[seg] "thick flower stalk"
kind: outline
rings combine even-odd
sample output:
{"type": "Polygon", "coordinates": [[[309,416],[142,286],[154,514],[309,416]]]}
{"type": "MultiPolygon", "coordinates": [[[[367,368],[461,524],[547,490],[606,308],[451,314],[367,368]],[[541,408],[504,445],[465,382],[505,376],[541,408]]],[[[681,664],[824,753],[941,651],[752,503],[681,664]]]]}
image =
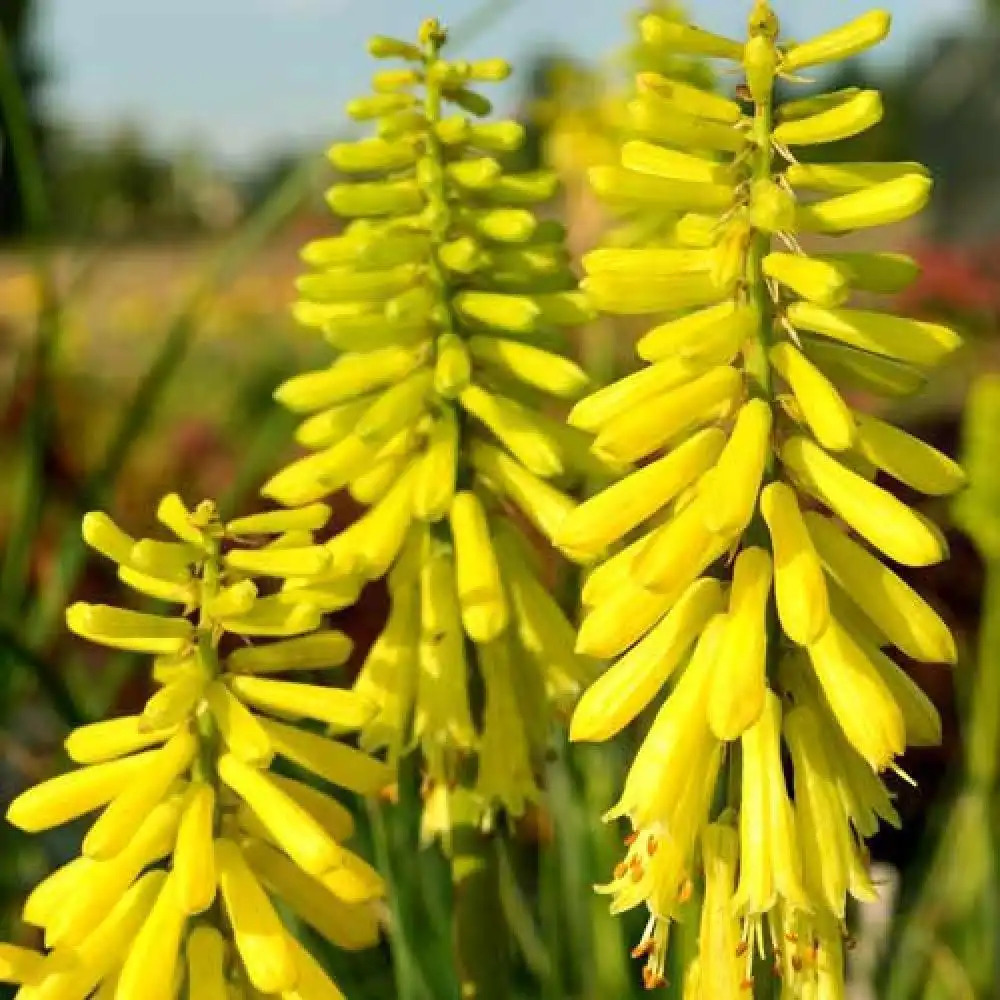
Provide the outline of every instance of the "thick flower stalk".
{"type": "Polygon", "coordinates": [[[81,854],[36,886],[24,906],[24,921],[44,931],[45,954],[0,944],[0,981],[20,983],[19,1000],[166,1000],[180,996],[193,1000],[279,996],[284,1000],[334,1000],[343,996],[317,962],[284,925],[277,908],[280,904],[338,947],[357,950],[375,943],[379,932],[375,905],[384,890],[378,873],[342,845],[352,832],[352,816],[337,800],[300,779],[271,769],[272,759],[361,795],[376,793],[392,779],[384,763],[300,723],[317,723],[335,733],[356,730],[370,717],[374,707],[354,692],[297,681],[296,674],[342,665],[352,646],[344,634],[322,629],[320,608],[281,588],[282,579],[322,569],[329,557],[311,536],[330,516],[324,505],[250,516],[221,524],[210,501],[190,512],[175,494],[161,502],[156,516],[174,536],[170,541],[131,538],[101,512],[86,515],[82,534],[91,547],[117,564],[120,579],[141,594],[179,606],[172,616],[80,603],[67,609],[67,624],[74,633],[107,647],[151,654],[157,689],[140,713],[83,726],[68,736],[65,750],[79,768],[27,790],[10,805],[7,819],[32,834],[101,810],[83,840],[81,854]]]}
{"type": "Polygon", "coordinates": [[[915,276],[915,264],[897,253],[803,251],[800,240],[898,222],[923,208],[932,182],[914,163],[801,163],[795,151],[849,137],[879,122],[879,93],[851,90],[774,105],[774,80],[863,51],[887,35],[889,16],[877,10],[810,42],[782,45],[774,12],[757,2],[745,44],[650,15],[642,22],[643,37],[684,53],[729,60],[746,74],[735,100],[645,73],[629,113],[642,138],[624,145],[621,164],[592,170],[595,192],[613,204],[684,211],[675,233],[680,247],[604,248],[585,257],[585,289],[602,312],[658,317],[637,347],[648,366],[576,404],[569,422],[594,434],[593,453],[606,461],[644,464],[566,516],[555,538],[566,554],[595,565],[585,582],[578,652],[616,661],[584,695],[572,720],[573,739],[608,740],[670,686],[609,817],[627,817],[633,828],[626,856],[608,887],[615,911],[645,904],[651,917],[639,948],[649,988],[663,983],[669,924],[686,906],[695,882],[705,879],[700,961],[689,977],[690,995],[717,1000],[750,991],[758,955],[769,955],[789,996],[842,996],[842,942],[847,897],[873,899],[863,845],[882,821],[898,822],[882,773],[893,768],[906,746],[938,742],[941,724],[934,706],[884,650],[888,646],[921,661],[954,662],[955,643],[939,616],[890,567],[932,565],[947,555],[941,532],[887,489],[886,478],[929,495],[949,494],[964,482],[960,467],[922,442],[875,417],[852,411],[840,391],[856,387],[894,397],[911,391],[959,345],[952,330],[850,303],[854,293],[895,293],[915,276]],[[782,760],[788,756],[795,776],[787,789],[782,760]]]}
{"type": "Polygon", "coordinates": [[[605,468],[588,453],[588,436],[543,413],[548,400],[575,400],[588,381],[579,366],[560,354],[566,328],[590,317],[569,266],[560,223],[537,217],[530,207],[552,198],[556,179],[549,172],[507,174],[496,157],[520,147],[524,130],[515,122],[477,123],[491,107],[472,85],[505,79],[510,68],[500,60],[449,63],[440,57],[446,34],[433,19],[422,25],[418,44],[378,37],[369,46],[374,57],[401,59],[404,66],[376,73],[373,94],[347,106],[354,119],[376,122],[377,137],[332,146],[329,157],[339,170],[368,177],[332,186],[327,197],[336,214],[351,220],[342,235],[309,243],[302,256],[315,270],[299,280],[298,319],[320,329],[340,356],[326,369],[293,377],[275,393],[280,403],[305,417],[296,439],[314,452],[282,470],[265,485],[265,494],[287,505],[305,504],[345,487],[370,510],[326,546],[331,564],[324,573],[296,584],[326,607],[340,607],[346,592],[388,574],[392,613],[362,670],[355,689],[378,704],[378,714],[363,730],[363,746],[389,749],[392,758],[419,740],[434,781],[454,780],[460,758],[478,752],[478,785],[485,796],[517,813],[536,792],[535,772],[543,754],[549,703],[575,695],[584,675],[570,626],[542,582],[520,524],[526,521],[549,539],[574,503],[562,490],[576,474],[605,468]]]}

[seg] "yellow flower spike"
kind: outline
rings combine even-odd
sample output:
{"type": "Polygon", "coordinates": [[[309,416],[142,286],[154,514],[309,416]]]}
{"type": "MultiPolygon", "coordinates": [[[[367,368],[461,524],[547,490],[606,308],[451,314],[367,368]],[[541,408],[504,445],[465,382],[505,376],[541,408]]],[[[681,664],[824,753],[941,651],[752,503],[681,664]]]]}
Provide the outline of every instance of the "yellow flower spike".
{"type": "Polygon", "coordinates": [[[883,118],[883,107],[880,93],[875,90],[864,90],[833,108],[805,117],[779,124],[772,133],[774,141],[786,146],[814,145],[839,141],[858,134],[874,126],[883,118]]]}
{"type": "Polygon", "coordinates": [[[475,643],[490,643],[506,628],[508,617],[505,595],[485,513],[479,498],[471,492],[463,491],[456,494],[452,503],[449,518],[454,545],[457,590],[462,620],[466,633],[475,643]]]}
{"type": "Polygon", "coordinates": [[[236,536],[270,535],[294,530],[317,531],[325,526],[332,512],[328,504],[314,503],[297,509],[272,511],[236,518],[226,524],[227,533],[236,536]]]}
{"type": "Polygon", "coordinates": [[[755,309],[749,305],[740,305],[733,302],[724,302],[655,327],[641,338],[636,349],[639,357],[650,362],[664,362],[675,357],[691,359],[706,357],[718,363],[729,362],[757,328],[759,320],[755,309]]]}
{"type": "Polygon", "coordinates": [[[707,709],[709,725],[714,735],[725,742],[734,740],[755,723],[764,709],[766,688],[767,629],[766,614],[772,579],[771,556],[763,549],[750,547],[741,551],[733,566],[733,578],[724,634],[719,644],[707,709]]]}
{"type": "Polygon", "coordinates": [[[894,478],[915,490],[933,496],[946,496],[965,486],[966,478],[961,466],[929,445],[881,420],[868,415],[858,415],[858,448],[861,454],[894,478]]]}
{"type": "Polygon", "coordinates": [[[186,797],[173,854],[173,868],[178,904],[185,913],[193,915],[205,911],[214,903],[216,888],[213,830],[216,802],[215,792],[211,785],[200,783],[191,785],[186,797]]]}
{"type": "MultiPolygon", "coordinates": [[[[212,908],[219,877],[241,955],[233,955],[233,977],[244,976],[238,965],[255,966],[249,977],[262,984],[275,969],[265,953],[272,941],[255,940],[264,892],[219,870],[215,837],[223,831],[238,854],[236,843],[260,834],[260,822],[247,805],[236,806],[229,788],[222,794],[209,779],[218,776],[273,824],[280,819],[275,840],[306,868],[317,874],[331,871],[344,857],[336,838],[351,834],[352,822],[343,808],[296,783],[271,782],[265,773],[274,752],[328,780],[370,795],[389,781],[390,769],[359,751],[289,725],[257,718],[240,699],[262,703],[271,710],[359,725],[369,716],[348,719],[327,709],[333,701],[357,714],[361,696],[252,676],[252,672],[310,669],[342,663],[350,653],[350,641],[338,633],[318,633],[259,649],[241,648],[220,661],[219,648],[225,632],[272,635],[318,628],[320,615],[313,606],[258,595],[258,585],[246,575],[274,573],[274,558],[300,558],[330,511],[321,504],[308,511],[253,515],[235,528],[253,535],[254,554],[268,557],[264,562],[226,558],[244,545],[218,519],[216,504],[206,501],[190,510],[173,494],[162,503],[158,513],[180,542],[117,539],[133,561],[194,580],[184,618],[170,619],[99,607],[97,640],[116,644],[133,632],[143,644],[167,634],[176,621],[185,640],[179,649],[157,655],[152,672],[160,686],[140,715],[80,727],[66,741],[71,756],[90,765],[25,792],[10,807],[10,820],[30,831],[57,825],[106,805],[83,839],[83,855],[38,885],[25,906],[25,918],[44,928],[47,949],[26,995],[29,1000],[69,1000],[93,995],[102,998],[173,997],[183,978],[178,955],[187,917],[212,908]],[[229,667],[247,670],[222,676],[229,667]]],[[[368,903],[383,890],[380,881],[358,860],[337,884],[348,912],[356,900],[368,903]]],[[[344,934],[357,948],[371,941],[371,933],[344,934]]],[[[78,625],[93,609],[83,605],[69,618],[78,625]]]]}
{"type": "Polygon", "coordinates": [[[275,840],[285,851],[307,874],[318,876],[342,864],[343,851],[312,816],[265,775],[227,753],[218,760],[219,778],[247,803],[275,840]]]}
{"type": "Polygon", "coordinates": [[[191,623],[179,618],[166,618],[155,615],[124,610],[104,605],[95,605],[78,602],[66,610],[66,623],[70,630],[88,640],[114,648],[156,654],[179,653],[189,644],[193,635],[191,623]]]}
{"type": "Polygon", "coordinates": [[[754,513],[766,464],[771,454],[771,433],[772,419],[770,406],[764,400],[754,399],[744,404],[738,412],[734,427],[717,463],[707,474],[699,489],[704,499],[703,508],[705,524],[714,535],[733,536],[741,532],[748,524],[754,513]]]}
{"type": "Polygon", "coordinates": [[[784,632],[795,644],[808,645],[820,637],[829,623],[829,602],[823,569],[792,489],[783,483],[771,483],[761,493],[760,508],[769,530],[774,560],[775,592],[778,617],[784,632]]]}
{"type": "Polygon", "coordinates": [[[834,234],[900,222],[921,211],[929,200],[932,184],[928,177],[914,173],[905,174],[828,200],[799,206],[796,215],[796,227],[805,232],[828,233],[834,234]]]}
{"type": "Polygon", "coordinates": [[[694,582],[660,622],[642,639],[590,686],[577,706],[571,722],[570,737],[572,741],[603,741],[611,738],[639,714],[680,665],[686,653],[709,620],[723,608],[722,591],[718,581],[705,578],[694,582]]]}
{"type": "Polygon", "coordinates": [[[845,451],[853,444],[857,431],[855,417],[831,381],[799,351],[789,343],[778,343],[768,353],[770,363],[791,388],[804,419],[822,446],[833,451],[845,451]]]}
{"type": "Polygon", "coordinates": [[[644,406],[611,419],[599,432],[593,446],[594,453],[605,459],[629,462],[642,458],[673,440],[684,432],[723,417],[730,411],[742,386],[740,373],[730,366],[720,366],[686,384],[650,399],[644,406]]]}
{"type": "MultiPolygon", "coordinates": [[[[830,194],[845,194],[864,190],[874,184],[879,184],[913,175],[930,177],[926,167],[913,161],[899,162],[815,163],[793,163],[786,168],[784,176],[786,181],[796,188],[803,188],[830,194]]],[[[862,256],[858,251],[850,256],[862,256]]]]}
{"type": "Polygon", "coordinates": [[[450,409],[446,409],[437,415],[433,428],[428,436],[427,447],[419,467],[414,488],[413,508],[415,516],[426,521],[440,520],[446,515],[454,495],[459,441],[458,425],[454,415],[450,409]]]}
{"type": "Polygon", "coordinates": [[[849,272],[821,259],[791,253],[775,252],[767,255],[762,262],[762,269],[764,274],[789,288],[801,297],[824,307],[835,307],[841,305],[850,294],[849,272]]]}
{"type": "Polygon", "coordinates": [[[126,716],[81,726],[71,732],[65,742],[65,749],[70,759],[79,764],[96,764],[111,760],[164,743],[175,732],[172,726],[161,730],[149,729],[143,725],[143,716],[126,716]]]}
{"type": "Polygon", "coordinates": [[[188,938],[186,949],[190,995],[190,1000],[227,1000],[225,968],[225,943],[219,931],[207,925],[200,925],[192,930],[188,938]]]}
{"type": "Polygon", "coordinates": [[[170,874],[164,881],[154,904],[129,950],[120,974],[115,995],[116,1000],[167,1000],[174,996],[174,982],[179,960],[179,953],[186,917],[179,905],[176,892],[176,877],[170,874]]]}
{"type": "MultiPolygon", "coordinates": [[[[317,720],[337,731],[349,731],[362,728],[372,717],[376,706],[356,693],[336,688],[323,687],[299,682],[244,676],[230,678],[229,686],[239,700],[256,708],[288,718],[317,720]]],[[[242,759],[242,754],[235,754],[242,759]]]]}
{"type": "Polygon", "coordinates": [[[873,10],[836,29],[831,30],[808,41],[791,46],[784,53],[781,67],[783,72],[789,73],[811,66],[848,59],[883,41],[888,35],[891,25],[891,18],[888,12],[881,10],[873,10]]]}
{"type": "Polygon", "coordinates": [[[89,830],[83,841],[82,854],[98,861],[113,857],[125,847],[150,810],[163,799],[173,783],[190,765],[196,751],[196,740],[188,730],[181,730],[161,749],[150,752],[150,759],[136,776],[135,781],[113,800],[89,830]]]}
{"type": "Polygon", "coordinates": [[[843,628],[834,617],[821,637],[808,648],[811,663],[832,711],[849,742],[874,769],[885,770],[905,749],[905,722],[901,711],[889,688],[861,646],[843,628]]]}
{"type": "Polygon", "coordinates": [[[215,844],[219,886],[226,914],[231,924],[235,941],[251,983],[264,993],[276,993],[293,988],[298,978],[298,971],[289,938],[271,903],[247,864],[240,848],[232,840],[218,839],[215,844]]]}
{"type": "Polygon", "coordinates": [[[151,750],[105,763],[96,764],[52,778],[20,794],[7,809],[6,818],[15,827],[29,833],[34,833],[61,825],[103,806],[129,787],[156,759],[157,750],[151,750]]]}
{"type": "Polygon", "coordinates": [[[753,917],[766,913],[777,904],[799,908],[810,908],[803,884],[802,864],[793,811],[785,786],[781,754],[781,731],[782,707],[777,696],[768,689],[760,719],[742,734],[741,798],[739,820],[740,852],[740,876],[733,900],[733,908],[745,916],[753,917]]]}
{"type": "Polygon", "coordinates": [[[843,919],[848,893],[861,900],[870,902],[877,899],[877,894],[862,866],[844,810],[839,797],[831,764],[824,747],[818,738],[818,726],[811,709],[800,706],[787,713],[784,723],[785,735],[793,761],[797,828],[803,853],[805,883],[810,896],[839,918],[843,919]]]}
{"type": "Polygon", "coordinates": [[[657,274],[673,275],[703,272],[711,269],[714,254],[712,250],[660,248],[598,248],[585,255],[581,261],[586,274],[626,274],[638,268],[657,274]]]}
{"type": "Polygon", "coordinates": [[[955,663],[957,658],[955,641],[946,625],[927,603],[901,579],[873,555],[852,540],[828,519],[816,513],[805,514],[805,522],[813,542],[827,570],[862,612],[871,618],[892,644],[914,659],[925,662],[955,663]]]}
{"type": "Polygon", "coordinates": [[[557,546],[576,560],[586,562],[598,557],[611,544],[666,505],[710,467],[722,453],[725,438],[720,430],[712,428],[698,432],[665,456],[629,476],[577,507],[563,522],[554,539],[557,546]]]}
{"type": "Polygon", "coordinates": [[[725,823],[714,823],[706,826],[701,838],[703,861],[705,873],[705,892],[702,906],[698,948],[700,958],[699,995],[724,1000],[740,1000],[744,996],[745,962],[740,959],[740,937],[738,923],[733,911],[733,898],[738,860],[740,853],[737,835],[733,827],[725,823]]]}
{"type": "Polygon", "coordinates": [[[904,565],[915,566],[931,565],[943,560],[947,554],[942,538],[935,528],[892,495],[848,469],[805,438],[796,437],[788,440],[781,450],[782,462],[797,476],[801,478],[806,488],[817,496],[864,538],[891,558],[904,565]]]}

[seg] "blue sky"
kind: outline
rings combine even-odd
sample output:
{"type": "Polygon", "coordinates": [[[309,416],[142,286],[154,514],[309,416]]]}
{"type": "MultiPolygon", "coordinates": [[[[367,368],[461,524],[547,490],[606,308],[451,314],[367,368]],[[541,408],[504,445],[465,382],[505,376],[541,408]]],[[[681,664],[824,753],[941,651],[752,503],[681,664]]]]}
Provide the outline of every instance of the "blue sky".
{"type": "MultiPolygon", "coordinates": [[[[370,65],[363,44],[372,33],[411,33],[425,13],[433,13],[452,25],[481,7],[481,0],[289,0],[42,0],[41,39],[56,77],[49,95],[59,113],[99,128],[127,118],[141,123],[158,141],[172,143],[198,140],[220,155],[241,160],[281,140],[320,141],[342,127],[341,104],[361,89],[370,65]]],[[[626,15],[639,5],[633,0],[519,0],[462,54],[500,55],[518,62],[534,53],[554,48],[595,59],[626,39],[626,15]]],[[[898,60],[925,41],[932,29],[970,17],[977,0],[881,0],[895,15],[895,28],[881,59],[898,60]]],[[[814,0],[774,0],[779,15],[784,8],[786,32],[798,38],[823,30],[870,8],[872,0],[842,0],[822,5],[814,0]]],[[[703,27],[739,35],[750,0],[689,0],[703,27]]]]}

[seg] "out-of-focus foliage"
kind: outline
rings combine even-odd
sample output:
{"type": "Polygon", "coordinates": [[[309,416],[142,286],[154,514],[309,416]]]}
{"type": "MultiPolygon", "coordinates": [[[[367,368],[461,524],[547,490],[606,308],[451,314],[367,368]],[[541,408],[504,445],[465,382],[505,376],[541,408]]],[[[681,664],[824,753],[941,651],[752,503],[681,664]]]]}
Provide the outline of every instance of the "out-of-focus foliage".
{"type": "MultiPolygon", "coordinates": [[[[31,116],[30,126],[36,141],[41,147],[45,134],[41,106],[41,90],[45,75],[36,45],[34,33],[38,6],[35,0],[5,0],[0,6],[0,33],[5,44],[0,47],[0,57],[9,59],[9,68],[17,82],[31,116]]],[[[10,152],[5,143],[0,143],[0,236],[18,233],[23,223],[23,205],[20,186],[12,166],[10,152]]],[[[4,115],[0,110],[0,137],[7,132],[4,115]]]]}

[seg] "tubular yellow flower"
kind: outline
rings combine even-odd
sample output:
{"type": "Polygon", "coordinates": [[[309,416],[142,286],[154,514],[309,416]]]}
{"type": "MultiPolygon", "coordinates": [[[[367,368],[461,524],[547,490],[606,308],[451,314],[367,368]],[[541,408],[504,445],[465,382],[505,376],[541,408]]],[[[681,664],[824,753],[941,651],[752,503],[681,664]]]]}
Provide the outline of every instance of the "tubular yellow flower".
{"type": "Polygon", "coordinates": [[[756,722],[764,709],[766,692],[767,628],[767,604],[771,590],[772,574],[771,558],[765,549],[751,547],[742,550],[733,567],[733,577],[724,634],[719,646],[707,708],[708,721],[714,735],[720,740],[729,741],[737,739],[756,722]]]}
{"type": "MultiPolygon", "coordinates": [[[[526,713],[520,699],[509,705],[498,680],[483,717],[470,706],[498,649],[516,674],[540,697],[532,712],[562,709],[578,692],[586,672],[572,649],[570,625],[551,599],[538,599],[537,571],[500,556],[500,536],[523,515],[551,543],[574,503],[562,490],[609,469],[589,451],[587,438],[541,411],[538,395],[573,403],[590,381],[579,366],[561,353],[562,330],[592,319],[593,307],[576,285],[561,224],[536,214],[535,206],[552,200],[558,183],[550,171],[510,174],[499,157],[522,147],[525,130],[515,122],[477,123],[491,108],[474,87],[503,79],[510,70],[502,61],[449,61],[444,54],[448,34],[437,21],[427,20],[416,44],[375,40],[372,54],[405,61],[403,67],[377,73],[371,95],[351,102],[348,113],[373,125],[378,135],[332,146],[329,159],[348,178],[332,186],[326,198],[334,212],[348,220],[342,235],[311,241],[301,253],[309,271],[298,280],[297,318],[319,330],[340,355],[323,370],[295,375],[276,390],[277,401],[305,418],[296,438],[315,453],[292,463],[266,483],[263,493],[289,506],[314,502],[343,487],[370,510],[324,546],[329,562],[290,577],[280,593],[328,609],[344,593],[357,597],[346,582],[389,577],[392,612],[354,687],[371,713],[364,719],[319,711],[322,700],[299,688],[302,703],[293,707],[283,690],[244,680],[232,690],[257,708],[321,719],[337,728],[360,725],[364,747],[388,747],[392,764],[411,747],[423,750],[432,782],[452,783],[469,758],[490,751],[480,788],[515,812],[522,809],[545,755],[546,726],[508,725],[508,716],[526,713]],[[497,761],[519,760],[519,779],[507,785],[496,780],[497,761]],[[496,755],[504,732],[518,742],[496,755]]],[[[729,189],[707,181],[681,190],[714,210],[731,202],[729,189]]],[[[628,197],[645,199],[644,180],[656,187],[664,179],[643,174],[628,197]]],[[[268,554],[263,563],[283,567],[288,554],[268,554]]],[[[105,532],[107,546],[123,543],[105,532]]]]}
{"type": "MultiPolygon", "coordinates": [[[[325,572],[327,550],[311,540],[330,512],[325,506],[255,515],[225,525],[207,500],[192,511],[174,494],[163,501],[156,514],[178,540],[131,539],[105,515],[87,515],[83,532],[101,553],[161,580],[190,582],[174,618],[78,604],[66,614],[71,627],[108,647],[159,651],[153,673],[159,687],[140,714],[81,727],[67,738],[68,753],[83,767],[23,792],[9,807],[8,820],[32,833],[101,809],[83,841],[83,855],[47,878],[28,898],[23,917],[44,929],[48,955],[8,961],[28,1000],[68,1000],[92,995],[123,1000],[174,997],[186,956],[192,999],[225,1000],[228,982],[248,981],[265,993],[294,990],[308,965],[309,998],[340,993],[293,942],[258,880],[248,845],[258,840],[295,873],[294,892],[311,900],[310,917],[329,908],[358,931],[342,934],[352,948],[372,944],[378,926],[371,907],[382,891],[378,877],[340,843],[353,830],[349,815],[334,800],[300,782],[268,774],[273,755],[280,755],[323,779],[371,795],[391,781],[392,770],[356,749],[258,713],[332,721],[338,728],[357,729],[371,717],[371,706],[360,694],[259,676],[341,664],[351,652],[347,636],[319,630],[319,609],[286,595],[257,597],[265,585],[250,578],[325,572]],[[278,640],[265,645],[241,645],[228,654],[219,649],[227,632],[278,640]],[[172,636],[168,655],[151,638],[172,636]],[[218,922],[217,885],[228,922],[218,922]]],[[[279,899],[283,886],[267,884],[279,899]]],[[[6,952],[0,947],[0,976],[6,952]]]]}
{"type": "MultiPolygon", "coordinates": [[[[746,78],[734,101],[651,73],[639,78],[619,159],[590,171],[595,194],[613,206],[642,206],[651,224],[583,256],[584,287],[599,311],[628,316],[665,312],[638,341],[638,355],[650,365],[576,403],[569,423],[594,435],[592,452],[610,461],[639,463],[564,518],[555,540],[576,561],[596,564],[585,578],[578,650],[614,660],[581,699],[571,732],[576,739],[609,739],[648,705],[664,682],[681,673],[658,712],[610,818],[627,815],[640,837],[655,829],[664,860],[653,868],[634,846],[608,888],[617,910],[646,900],[654,916],[637,953],[647,958],[647,986],[660,984],[681,880],[700,876],[693,846],[699,829],[740,828],[739,857],[728,864],[743,925],[739,947],[750,956],[735,983],[736,958],[717,942],[684,970],[685,995],[723,997],[750,990],[754,951],[764,955],[763,927],[769,925],[789,996],[843,995],[841,922],[846,892],[871,898],[857,840],[898,819],[878,772],[893,767],[906,746],[938,740],[940,723],[933,705],[880,647],[889,644],[920,660],[954,662],[955,642],[937,615],[863,544],[908,567],[931,566],[948,554],[942,532],[880,484],[879,471],[934,497],[959,490],[965,478],[956,463],[884,421],[852,410],[848,389],[896,397],[914,392],[960,346],[956,333],[940,324],[894,316],[855,296],[896,294],[917,277],[916,263],[903,255],[863,251],[806,253],[800,234],[835,234],[898,222],[922,210],[932,186],[928,171],[916,163],[799,163],[789,150],[858,136],[882,117],[879,92],[854,88],[778,103],[776,79],[863,51],[886,36],[890,17],[877,10],[815,39],[786,45],[768,0],[754,0],[745,41],[728,40],[651,13],[640,22],[646,45],[735,62],[746,78]],[[782,735],[794,752],[794,803],[784,789],[782,735]],[[725,757],[726,781],[706,796],[726,740],[741,744],[725,757]],[[803,742],[804,711],[826,757],[803,742]],[[653,883],[661,877],[673,882],[664,894],[653,883]],[[801,934],[805,944],[795,947],[784,935],[801,934]]],[[[732,939],[732,923],[704,902],[703,938],[732,939]]],[[[709,894],[725,851],[715,842],[703,859],[709,894]]]]}

